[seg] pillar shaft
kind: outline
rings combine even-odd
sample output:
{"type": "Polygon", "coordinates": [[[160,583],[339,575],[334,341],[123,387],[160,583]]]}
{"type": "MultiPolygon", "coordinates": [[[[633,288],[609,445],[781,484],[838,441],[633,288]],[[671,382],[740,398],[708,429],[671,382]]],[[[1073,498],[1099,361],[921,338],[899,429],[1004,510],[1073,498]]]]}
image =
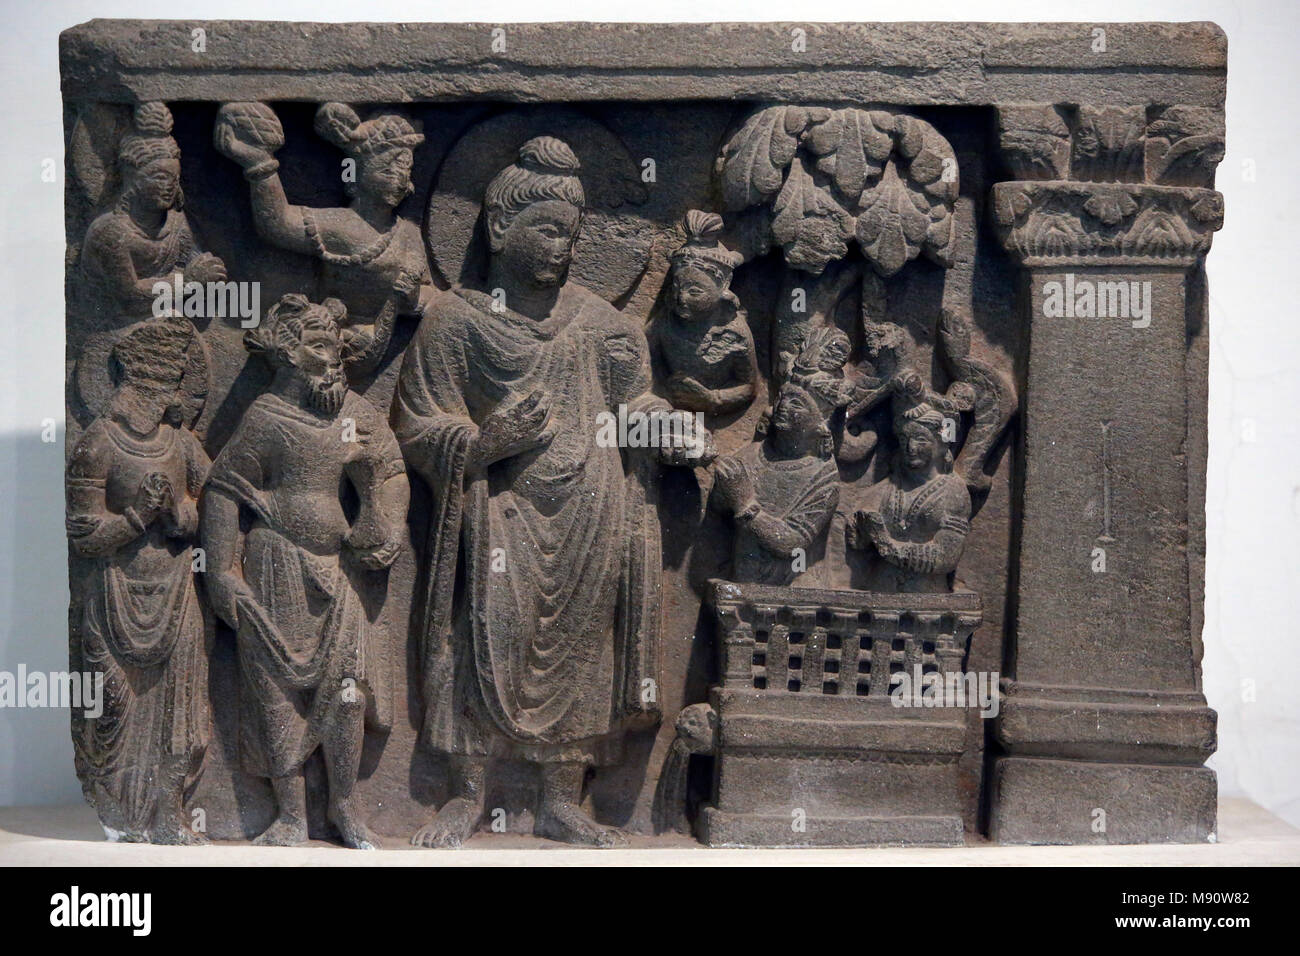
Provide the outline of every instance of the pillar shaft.
{"type": "Polygon", "coordinates": [[[1002,120],[1003,143],[1016,145],[1008,163],[1023,175],[1050,177],[999,183],[993,189],[993,214],[1005,247],[1022,266],[1021,301],[1030,339],[1023,394],[1023,485],[1014,633],[1010,637],[992,785],[990,835],[1004,843],[1182,842],[1208,839],[1215,825],[1215,778],[1202,764],[1215,749],[1215,716],[1201,692],[1199,650],[1189,585],[1189,510],[1204,507],[1189,497],[1186,283],[1223,219],[1220,194],[1171,175],[1160,165],[1168,149],[1148,146],[1145,108],[1005,110],[1002,120]],[[1031,154],[1041,160],[1035,169],[1020,161],[1031,154]]]}

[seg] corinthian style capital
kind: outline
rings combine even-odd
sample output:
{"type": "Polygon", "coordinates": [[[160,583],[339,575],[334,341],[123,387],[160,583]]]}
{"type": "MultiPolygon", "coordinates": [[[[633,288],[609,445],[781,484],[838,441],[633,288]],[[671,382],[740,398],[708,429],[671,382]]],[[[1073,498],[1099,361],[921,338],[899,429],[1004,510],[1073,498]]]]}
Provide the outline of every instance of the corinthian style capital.
{"type": "Polygon", "coordinates": [[[1185,106],[1171,106],[1156,112],[1148,126],[1146,157],[1148,181],[1163,184],[1209,187],[1213,185],[1215,169],[1225,154],[1225,128],[1222,113],[1215,109],[1185,106]]]}
{"type": "Polygon", "coordinates": [[[1223,226],[1223,195],[1211,189],[1122,183],[1056,182],[1007,182],[994,185],[992,195],[994,222],[1005,248],[1026,266],[1125,265],[1154,265],[1189,267],[1209,249],[1213,232],[1223,226]]]}

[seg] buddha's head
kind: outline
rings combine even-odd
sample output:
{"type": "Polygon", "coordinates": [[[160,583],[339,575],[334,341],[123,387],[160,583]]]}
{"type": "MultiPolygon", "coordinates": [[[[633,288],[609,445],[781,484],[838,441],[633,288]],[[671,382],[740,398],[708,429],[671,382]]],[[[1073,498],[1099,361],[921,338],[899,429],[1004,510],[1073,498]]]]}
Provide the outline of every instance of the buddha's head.
{"type": "Polygon", "coordinates": [[[514,163],[502,170],[488,185],[484,200],[485,225],[494,267],[526,286],[539,289],[560,286],[566,280],[580,228],[585,199],[578,173],[581,165],[570,147],[558,138],[543,136],[524,142],[514,163]]]}

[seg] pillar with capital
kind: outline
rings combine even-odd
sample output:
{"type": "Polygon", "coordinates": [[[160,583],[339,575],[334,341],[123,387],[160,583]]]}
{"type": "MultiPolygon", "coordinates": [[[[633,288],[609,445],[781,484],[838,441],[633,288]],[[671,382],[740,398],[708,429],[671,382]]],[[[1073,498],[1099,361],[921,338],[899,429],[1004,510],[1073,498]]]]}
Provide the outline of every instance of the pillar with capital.
{"type": "Polygon", "coordinates": [[[1224,146],[1221,111],[1175,106],[1066,106],[1035,104],[1001,108],[998,115],[1000,148],[1015,179],[992,187],[992,215],[1004,247],[1021,267],[1021,306],[1030,336],[1023,386],[1021,518],[1012,633],[1009,637],[990,800],[990,836],[1002,843],[1195,842],[1213,838],[1216,814],[1216,775],[1202,765],[1216,747],[1216,719],[1202,692],[1200,673],[1203,575],[1205,341],[1200,312],[1204,257],[1223,216],[1222,196],[1210,187],[1224,146]]]}

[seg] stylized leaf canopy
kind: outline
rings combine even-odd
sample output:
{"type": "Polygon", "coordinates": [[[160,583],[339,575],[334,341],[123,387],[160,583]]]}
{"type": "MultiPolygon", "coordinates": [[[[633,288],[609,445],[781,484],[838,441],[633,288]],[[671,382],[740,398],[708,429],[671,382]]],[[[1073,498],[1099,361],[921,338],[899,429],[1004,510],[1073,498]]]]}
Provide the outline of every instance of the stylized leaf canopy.
{"type": "Polygon", "coordinates": [[[731,212],[770,204],[772,237],[782,246],[788,265],[817,275],[848,252],[848,242],[854,239],[878,272],[888,277],[921,253],[944,265],[950,265],[954,202],[958,193],[956,158],[950,145],[931,125],[913,116],[889,111],[774,105],[752,114],[724,146],[718,162],[724,203],[731,212]]]}

